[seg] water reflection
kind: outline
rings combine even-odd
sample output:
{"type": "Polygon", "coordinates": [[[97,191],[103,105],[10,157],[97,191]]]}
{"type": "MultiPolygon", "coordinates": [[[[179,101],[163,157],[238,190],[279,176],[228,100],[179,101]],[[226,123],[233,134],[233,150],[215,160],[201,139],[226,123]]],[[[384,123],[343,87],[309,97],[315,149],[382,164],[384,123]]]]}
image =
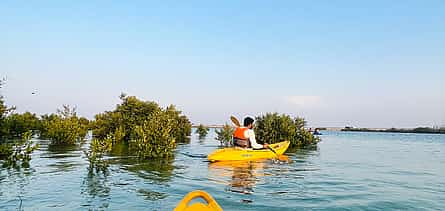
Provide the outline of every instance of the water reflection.
{"type": "Polygon", "coordinates": [[[65,172],[74,171],[84,164],[78,159],[83,155],[82,151],[83,145],[78,144],[74,145],[54,145],[48,140],[39,140],[40,147],[39,154],[41,158],[46,158],[48,162],[46,166],[51,167],[51,170],[48,169],[45,173],[61,173],[65,172]]]}
{"type": "Polygon", "coordinates": [[[110,165],[119,165],[120,169],[122,169],[135,174],[137,176],[142,178],[146,180],[150,183],[160,184],[165,183],[170,181],[173,175],[173,172],[175,168],[173,165],[174,158],[156,159],[146,160],[140,159],[136,157],[116,157],[118,158],[113,158],[109,160],[110,165]]]}
{"type": "Polygon", "coordinates": [[[24,198],[27,193],[27,189],[26,187],[30,185],[31,181],[30,176],[36,171],[31,168],[22,168],[20,166],[12,168],[0,168],[0,198],[0,202],[8,202],[10,210],[16,209],[14,210],[23,210],[22,206],[24,198]],[[11,200],[6,200],[9,198],[11,200]]]}
{"type": "Polygon", "coordinates": [[[300,163],[299,164],[301,168],[301,164],[310,165],[310,161],[313,156],[319,156],[320,154],[320,152],[317,146],[308,146],[310,147],[300,148],[289,148],[286,152],[286,154],[292,157],[293,157],[292,162],[300,163]]]}
{"type": "Polygon", "coordinates": [[[264,171],[266,165],[265,161],[237,161],[235,162],[221,162],[209,163],[208,167],[209,167],[210,178],[209,179],[217,182],[226,184],[227,186],[226,190],[233,192],[241,193],[246,194],[250,194],[254,192],[255,185],[259,181],[261,177],[265,176],[264,171]]]}
{"type": "Polygon", "coordinates": [[[190,144],[191,142],[191,138],[189,137],[185,137],[181,139],[176,142],[178,144],[190,144]]]}
{"type": "Polygon", "coordinates": [[[318,145],[310,145],[302,148],[296,147],[290,147],[286,150],[286,154],[290,154],[302,152],[310,152],[317,151],[319,150],[318,145]]]}
{"type": "Polygon", "coordinates": [[[119,146],[114,146],[109,158],[107,160],[110,165],[116,165],[121,169],[133,173],[137,176],[150,181],[152,183],[165,183],[171,180],[175,168],[173,164],[174,160],[174,157],[158,159],[140,159],[136,156],[131,154],[128,149],[128,145],[124,144],[120,144],[119,146]]]}
{"type": "Polygon", "coordinates": [[[40,140],[39,143],[40,145],[41,157],[46,158],[51,158],[60,159],[72,157],[77,157],[81,154],[83,145],[79,144],[71,145],[58,145],[50,144],[52,143],[48,140],[40,140]]]}
{"type": "Polygon", "coordinates": [[[87,204],[81,205],[90,209],[103,209],[108,207],[110,198],[110,192],[111,188],[109,187],[108,180],[108,175],[109,175],[108,171],[94,171],[94,169],[89,169],[87,176],[84,179],[82,183],[81,195],[86,197],[87,204]],[[97,197],[99,204],[95,208],[94,202],[97,197]]]}
{"type": "Polygon", "coordinates": [[[117,144],[109,154],[94,161],[88,168],[88,172],[83,181],[81,194],[87,197],[83,206],[89,209],[106,209],[116,204],[115,199],[111,200],[113,195],[111,192],[125,190],[126,194],[121,197],[122,199],[130,197],[127,194],[134,194],[144,200],[153,201],[157,201],[166,198],[169,194],[158,191],[168,186],[174,173],[175,166],[173,164],[175,158],[155,159],[141,159],[130,153],[126,144],[117,144]]]}
{"type": "Polygon", "coordinates": [[[163,198],[167,197],[167,195],[166,193],[162,193],[147,189],[140,189],[136,192],[138,192],[138,194],[143,196],[146,198],[144,198],[145,200],[156,201],[163,198]]]}

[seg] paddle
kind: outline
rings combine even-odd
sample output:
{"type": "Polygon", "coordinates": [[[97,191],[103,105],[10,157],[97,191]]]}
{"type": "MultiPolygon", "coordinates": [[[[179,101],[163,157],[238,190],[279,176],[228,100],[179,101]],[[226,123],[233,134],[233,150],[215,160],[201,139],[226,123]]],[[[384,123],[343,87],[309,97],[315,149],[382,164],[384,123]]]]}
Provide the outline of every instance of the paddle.
{"type": "Polygon", "coordinates": [[[278,155],[276,151],[271,147],[269,145],[266,147],[270,150],[277,156],[278,160],[283,161],[289,161],[289,160],[288,156],[284,155],[278,155]]]}
{"type": "Polygon", "coordinates": [[[237,119],[236,117],[232,116],[230,116],[230,118],[233,124],[237,126],[237,127],[241,127],[240,123],[237,119]]]}
{"type": "MultiPolygon", "coordinates": [[[[267,148],[270,150],[277,156],[278,160],[284,161],[288,161],[290,159],[287,156],[283,155],[278,155],[276,151],[271,147],[268,144],[267,148]]],[[[232,116],[230,116],[230,118],[233,124],[237,126],[238,127],[240,127],[240,123],[236,117],[232,116]]]]}

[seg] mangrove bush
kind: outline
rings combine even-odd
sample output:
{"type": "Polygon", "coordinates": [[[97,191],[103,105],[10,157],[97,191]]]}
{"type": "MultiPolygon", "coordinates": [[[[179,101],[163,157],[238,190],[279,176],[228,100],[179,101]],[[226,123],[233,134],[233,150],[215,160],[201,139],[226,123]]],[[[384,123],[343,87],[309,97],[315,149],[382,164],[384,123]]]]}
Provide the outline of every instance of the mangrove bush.
{"type": "Polygon", "coordinates": [[[36,133],[41,129],[41,123],[38,117],[34,114],[29,112],[26,112],[22,114],[13,113],[9,115],[4,119],[4,123],[3,125],[4,129],[8,135],[7,136],[8,139],[22,139],[22,135],[29,131],[34,135],[36,133]]]}
{"type": "Polygon", "coordinates": [[[215,131],[217,135],[216,140],[220,141],[220,144],[226,146],[227,146],[231,145],[232,141],[232,136],[234,132],[234,128],[231,126],[227,124],[226,124],[220,129],[218,129],[215,131]]]}
{"type": "Polygon", "coordinates": [[[263,142],[271,143],[275,143],[287,140],[291,142],[291,147],[302,147],[310,145],[315,144],[319,141],[319,138],[315,137],[308,131],[304,129],[306,123],[303,118],[293,118],[288,115],[275,113],[266,113],[268,114],[256,117],[255,128],[255,132],[257,139],[263,142]]]}
{"type": "Polygon", "coordinates": [[[71,108],[67,105],[63,105],[62,109],[57,111],[57,114],[46,115],[42,116],[42,127],[40,133],[40,138],[44,139],[48,139],[52,141],[51,143],[59,145],[60,144],[72,145],[80,141],[84,140],[88,131],[89,125],[83,124],[81,119],[76,115],[75,108],[71,108]]]}
{"type": "Polygon", "coordinates": [[[177,142],[185,141],[191,132],[191,124],[187,117],[183,115],[172,105],[164,109],[160,107],[157,103],[149,101],[142,101],[133,96],[127,96],[123,93],[119,98],[123,101],[116,106],[115,110],[102,113],[95,116],[95,120],[93,128],[93,139],[97,139],[103,142],[110,142],[111,148],[117,143],[129,145],[130,152],[142,158],[170,157],[172,154],[177,142]]]}
{"type": "MultiPolygon", "coordinates": [[[[30,113],[25,113],[24,115],[12,114],[14,115],[9,115],[16,107],[10,107],[8,108],[3,100],[3,96],[0,94],[0,159],[3,168],[10,167],[28,167],[31,159],[31,154],[34,150],[38,148],[38,144],[34,144],[30,140],[32,136],[32,132],[27,130],[34,127],[34,124],[26,124],[30,122],[35,123],[34,119],[35,115],[31,115],[30,113]]],[[[0,89],[4,83],[4,79],[0,81],[0,89]]]]}
{"type": "Polygon", "coordinates": [[[210,128],[205,127],[204,125],[200,124],[197,128],[195,132],[196,133],[198,134],[199,138],[200,139],[201,139],[205,138],[208,133],[209,129],[210,128]]]}
{"type": "Polygon", "coordinates": [[[17,140],[10,142],[0,143],[0,160],[2,160],[2,167],[5,168],[14,167],[12,168],[25,167],[29,167],[29,162],[31,159],[31,155],[34,150],[38,149],[39,145],[35,144],[31,141],[32,133],[31,131],[27,131],[19,137],[22,137],[22,140],[17,140]]]}

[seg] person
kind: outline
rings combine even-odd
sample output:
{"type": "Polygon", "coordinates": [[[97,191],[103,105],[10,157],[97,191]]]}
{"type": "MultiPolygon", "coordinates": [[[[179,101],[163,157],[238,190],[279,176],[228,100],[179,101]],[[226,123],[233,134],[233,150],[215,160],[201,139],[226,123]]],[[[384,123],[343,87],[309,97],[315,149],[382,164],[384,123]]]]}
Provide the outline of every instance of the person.
{"type": "Polygon", "coordinates": [[[320,133],[318,128],[316,128],[313,134],[314,135],[321,135],[321,133],[320,133]]]}
{"type": "Polygon", "coordinates": [[[261,149],[269,147],[267,143],[263,144],[265,145],[259,144],[258,144],[255,138],[255,134],[253,129],[254,125],[254,119],[250,117],[246,117],[244,120],[243,125],[245,126],[241,127],[237,127],[233,133],[234,145],[237,146],[245,148],[261,149]]]}

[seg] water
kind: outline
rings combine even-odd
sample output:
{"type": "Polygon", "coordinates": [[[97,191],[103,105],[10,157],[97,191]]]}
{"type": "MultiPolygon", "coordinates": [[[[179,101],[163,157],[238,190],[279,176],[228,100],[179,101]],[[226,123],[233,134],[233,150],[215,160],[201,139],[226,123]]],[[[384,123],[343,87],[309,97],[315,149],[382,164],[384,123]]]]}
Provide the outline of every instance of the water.
{"type": "Polygon", "coordinates": [[[88,172],[88,160],[82,152],[88,145],[65,148],[48,147],[48,141],[40,141],[41,148],[33,154],[30,168],[18,170],[0,169],[0,210],[151,210],[172,210],[183,197],[192,190],[201,189],[211,194],[224,210],[298,210],[302,209],[329,210],[336,209],[365,210],[445,210],[445,135],[378,133],[325,132],[317,149],[296,150],[286,153],[294,162],[286,163],[272,161],[231,164],[206,163],[205,155],[216,149],[219,144],[215,139],[213,129],[205,140],[198,140],[194,133],[190,144],[178,145],[174,159],[162,161],[139,161],[133,157],[129,157],[117,150],[109,158],[110,165],[107,172],[88,172]]]}

